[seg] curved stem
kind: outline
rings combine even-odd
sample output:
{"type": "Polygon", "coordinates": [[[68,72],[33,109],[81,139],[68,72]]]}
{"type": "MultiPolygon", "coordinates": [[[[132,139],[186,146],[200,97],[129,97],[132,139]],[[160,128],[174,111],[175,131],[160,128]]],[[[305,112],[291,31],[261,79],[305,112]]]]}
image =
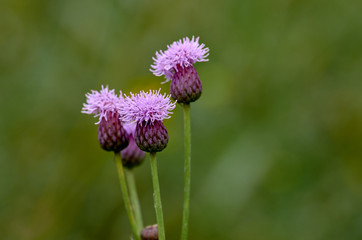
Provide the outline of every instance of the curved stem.
{"type": "Polygon", "coordinates": [[[139,234],[142,231],[143,227],[143,221],[141,209],[139,200],[135,181],[134,174],[133,170],[126,169],[126,176],[128,184],[130,196],[131,203],[133,207],[135,219],[139,234]]]}
{"type": "Polygon", "coordinates": [[[150,153],[151,158],[150,163],[151,161],[151,167],[152,177],[154,192],[154,201],[156,213],[156,215],[158,227],[159,240],[165,240],[165,233],[163,216],[162,205],[161,200],[159,183],[157,166],[156,153],[150,153]]]}
{"type": "Polygon", "coordinates": [[[189,213],[190,203],[190,189],[191,167],[191,121],[190,108],[190,104],[183,104],[184,116],[184,147],[185,153],[184,158],[184,197],[183,218],[182,225],[181,240],[185,240],[187,239],[188,231],[189,213]]]}
{"type": "Polygon", "coordinates": [[[125,206],[126,210],[133,233],[136,240],[140,240],[140,234],[138,231],[136,224],[135,219],[130,201],[129,195],[124,172],[121,157],[119,151],[117,154],[115,151],[114,158],[117,168],[119,176],[120,183],[123,199],[125,206]]]}

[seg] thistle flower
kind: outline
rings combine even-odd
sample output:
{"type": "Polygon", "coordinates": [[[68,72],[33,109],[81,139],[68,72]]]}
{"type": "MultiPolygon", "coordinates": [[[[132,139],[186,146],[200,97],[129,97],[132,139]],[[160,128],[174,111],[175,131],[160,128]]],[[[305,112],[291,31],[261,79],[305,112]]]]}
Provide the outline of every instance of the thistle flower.
{"type": "Polygon", "coordinates": [[[128,123],[124,125],[124,127],[129,137],[129,144],[126,148],[122,150],[120,154],[121,154],[122,162],[124,166],[131,169],[132,168],[142,163],[145,155],[145,152],[140,149],[137,145],[134,139],[135,129],[136,129],[136,125],[133,121],[132,123],[128,123]]]}
{"type": "Polygon", "coordinates": [[[166,129],[162,122],[165,119],[170,118],[171,110],[175,109],[175,103],[171,102],[169,95],[164,94],[160,94],[160,89],[157,91],[151,91],[147,92],[142,91],[138,94],[130,93],[131,97],[125,97],[125,105],[122,113],[126,121],[132,121],[136,122],[135,141],[138,147],[142,150],[148,152],[155,152],[162,151],[167,146],[168,138],[168,134],[166,129]]]}
{"type": "Polygon", "coordinates": [[[159,76],[165,75],[166,79],[165,83],[171,80],[171,85],[170,92],[173,99],[183,103],[189,103],[197,100],[201,95],[202,89],[202,85],[197,72],[193,65],[197,62],[204,62],[209,60],[207,58],[209,50],[204,44],[199,44],[199,37],[190,39],[186,37],[167,46],[167,50],[165,51],[156,52],[156,58],[153,58],[154,62],[150,70],[154,75],[159,76]]]}
{"type": "Polygon", "coordinates": [[[103,85],[100,92],[92,90],[92,92],[86,94],[87,99],[87,103],[83,107],[81,112],[87,114],[94,114],[94,117],[99,117],[99,121],[95,124],[99,124],[98,131],[98,139],[101,146],[104,150],[109,151],[113,151],[118,152],[127,147],[128,143],[128,135],[122,125],[121,117],[120,112],[123,108],[124,102],[122,95],[119,97],[115,94],[114,89],[109,90],[107,85],[104,89],[103,85]]]}
{"type": "Polygon", "coordinates": [[[155,225],[147,226],[142,230],[141,235],[141,239],[144,240],[158,240],[158,228],[156,223],[155,225]]]}
{"type": "Polygon", "coordinates": [[[123,103],[123,99],[122,94],[119,98],[115,93],[115,89],[109,90],[107,85],[104,89],[103,84],[100,91],[91,90],[91,93],[86,94],[87,99],[87,103],[83,104],[82,113],[89,114],[94,114],[94,117],[99,117],[99,121],[94,124],[99,124],[103,118],[104,119],[107,120],[107,115],[119,112],[121,110],[123,103]]]}

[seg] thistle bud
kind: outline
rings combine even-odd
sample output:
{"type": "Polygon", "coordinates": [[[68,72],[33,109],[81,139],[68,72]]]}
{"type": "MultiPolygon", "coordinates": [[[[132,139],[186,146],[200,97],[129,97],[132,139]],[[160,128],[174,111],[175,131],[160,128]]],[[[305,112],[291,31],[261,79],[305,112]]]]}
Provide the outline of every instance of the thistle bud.
{"type": "Polygon", "coordinates": [[[148,226],[143,229],[141,233],[141,239],[144,240],[158,240],[158,229],[157,224],[149,226],[148,226]]]}

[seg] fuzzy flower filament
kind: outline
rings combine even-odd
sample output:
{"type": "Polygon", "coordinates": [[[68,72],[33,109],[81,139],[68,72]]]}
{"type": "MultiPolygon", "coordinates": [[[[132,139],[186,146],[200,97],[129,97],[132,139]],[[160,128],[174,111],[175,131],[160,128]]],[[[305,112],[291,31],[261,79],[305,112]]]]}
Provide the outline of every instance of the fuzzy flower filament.
{"type": "Polygon", "coordinates": [[[154,90],[147,92],[142,91],[138,94],[130,93],[131,97],[125,96],[125,105],[122,112],[126,121],[134,121],[137,123],[143,123],[152,124],[156,121],[162,121],[170,118],[171,110],[174,109],[176,104],[170,100],[170,96],[166,96],[166,94],[160,94],[160,88],[158,91],[154,90]]]}
{"type": "Polygon", "coordinates": [[[205,44],[199,44],[199,37],[195,38],[194,35],[191,39],[187,37],[174,42],[171,45],[167,45],[167,50],[163,51],[156,52],[156,56],[154,59],[153,57],[154,63],[151,67],[150,71],[154,73],[154,75],[159,76],[164,75],[168,81],[172,80],[173,74],[178,71],[177,67],[185,68],[194,64],[197,62],[203,62],[208,61],[209,49],[205,48],[205,44]]]}
{"type": "Polygon", "coordinates": [[[107,120],[107,115],[114,114],[118,112],[122,109],[123,103],[123,96],[118,97],[115,93],[115,89],[109,90],[108,86],[104,87],[102,86],[100,91],[91,90],[91,93],[87,93],[86,96],[87,100],[83,107],[81,112],[87,114],[94,114],[94,118],[99,117],[99,121],[94,124],[99,124],[101,121],[103,119],[107,120]]]}

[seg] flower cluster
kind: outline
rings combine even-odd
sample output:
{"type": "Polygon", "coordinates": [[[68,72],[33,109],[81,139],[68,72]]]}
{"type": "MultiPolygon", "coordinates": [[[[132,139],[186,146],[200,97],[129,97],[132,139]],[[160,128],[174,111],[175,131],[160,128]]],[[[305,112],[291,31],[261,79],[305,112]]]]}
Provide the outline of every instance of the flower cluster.
{"type": "Polygon", "coordinates": [[[162,120],[170,118],[171,110],[175,109],[176,103],[170,100],[170,95],[161,94],[160,89],[147,92],[142,91],[138,94],[129,93],[132,96],[117,96],[114,91],[102,86],[101,92],[92,90],[91,93],[86,94],[87,102],[82,109],[82,113],[93,114],[99,118],[98,137],[99,142],[102,148],[108,151],[124,152],[120,154],[125,157],[124,164],[127,166],[132,167],[142,161],[144,154],[140,153],[135,147],[136,143],[141,150],[149,152],[155,152],[160,151],[167,146],[168,138],[168,134],[166,128],[162,125],[162,120]],[[126,147],[129,147],[127,151],[126,147]]]}
{"type": "Polygon", "coordinates": [[[157,52],[150,70],[156,76],[165,76],[166,82],[171,81],[169,95],[159,93],[162,89],[156,90],[143,91],[139,93],[121,94],[117,95],[114,90],[102,86],[100,91],[91,90],[86,96],[87,100],[83,105],[81,112],[87,114],[93,114],[95,118],[99,118],[97,122],[98,128],[98,141],[104,150],[114,152],[123,195],[127,213],[129,217],[135,239],[150,240],[158,239],[165,240],[163,217],[157,172],[156,152],[161,151],[167,147],[169,138],[167,130],[162,121],[171,117],[172,111],[176,106],[176,101],[184,106],[185,134],[185,188],[184,209],[181,239],[187,239],[188,219],[190,192],[191,131],[190,118],[190,103],[196,101],[202,94],[202,85],[199,76],[193,65],[197,62],[203,62],[208,61],[209,49],[203,44],[199,44],[199,37],[185,37],[167,46],[167,50],[157,52]],[[152,178],[154,189],[154,197],[157,221],[157,225],[148,226],[141,231],[142,219],[134,183],[132,184],[132,174],[126,181],[123,166],[130,169],[141,164],[145,156],[145,152],[149,152],[152,172],[152,178]],[[132,194],[130,199],[128,186],[132,194]],[[132,204],[139,207],[133,209],[132,204]]]}
{"type": "Polygon", "coordinates": [[[172,80],[174,72],[177,72],[179,67],[184,68],[192,65],[197,62],[204,62],[209,60],[205,58],[207,58],[209,50],[204,44],[199,44],[199,37],[195,38],[193,37],[190,39],[187,37],[175,42],[167,46],[167,51],[162,51],[156,52],[156,58],[153,57],[154,63],[151,67],[150,71],[154,73],[154,75],[159,76],[165,75],[166,79],[166,82],[172,80]]]}

